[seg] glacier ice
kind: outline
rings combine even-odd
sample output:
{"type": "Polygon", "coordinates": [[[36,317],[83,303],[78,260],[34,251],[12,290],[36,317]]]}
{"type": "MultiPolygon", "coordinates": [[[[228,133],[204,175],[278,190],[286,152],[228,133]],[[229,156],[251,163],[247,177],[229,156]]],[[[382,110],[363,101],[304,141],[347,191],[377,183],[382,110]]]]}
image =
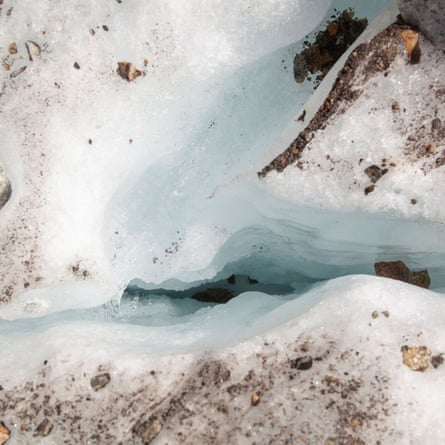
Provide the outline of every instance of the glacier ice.
{"type": "MultiPolygon", "coordinates": [[[[250,405],[242,396],[233,398],[226,413],[216,401],[230,393],[215,383],[215,406],[199,392],[202,401],[186,398],[202,385],[183,377],[200,373],[202,362],[212,355],[230,368],[232,380],[242,386],[267,362],[269,384],[257,411],[263,418],[274,415],[284,435],[287,417],[273,407],[287,408],[313,385],[324,389],[323,375],[337,371],[345,381],[363,379],[363,401],[371,401],[375,391],[400,405],[388,411],[388,421],[376,416],[380,426],[362,437],[383,443],[438,442],[443,430],[426,428],[437,417],[444,400],[437,390],[432,398],[434,377],[443,377],[443,368],[415,376],[402,366],[398,351],[404,343],[424,342],[437,354],[442,353],[444,301],[441,294],[370,276],[374,261],[404,259],[411,268],[428,268],[435,291],[445,290],[443,216],[439,193],[427,193],[442,188],[440,177],[418,179],[426,204],[406,205],[410,185],[387,201],[368,200],[347,190],[348,175],[328,178],[341,185],[328,191],[326,177],[314,174],[298,179],[292,170],[259,182],[256,173],[293,138],[303,124],[295,120],[307,98],[308,117],[317,109],[336,75],[332,73],[312,96],[312,84],[295,85],[290,66],[300,38],[313,29],[324,15],[333,12],[328,1],[217,2],[129,1],[103,4],[48,2],[15,6],[10,15],[0,14],[0,49],[14,39],[23,55],[25,39],[39,43],[43,53],[33,62],[17,57],[11,69],[27,65],[26,71],[11,79],[8,71],[1,71],[0,159],[14,188],[12,198],[0,213],[2,255],[1,277],[9,302],[0,306],[1,382],[11,400],[27,391],[17,410],[31,407],[27,387],[50,388],[68,418],[49,415],[57,427],[45,441],[73,438],[60,425],[74,425],[79,412],[85,422],[81,441],[95,443],[97,414],[108,421],[114,439],[127,441],[137,417],[147,413],[146,400],[170,400],[172,406],[182,401],[197,414],[227,415],[214,444],[231,437],[234,444],[273,439],[274,427],[252,428],[250,405]],[[239,296],[223,305],[202,304],[189,297],[195,287],[225,286],[230,275],[258,280],[259,284],[238,283],[239,296]],[[322,358],[298,387],[290,385],[289,361],[305,347],[322,358]],[[116,62],[130,60],[146,74],[130,84],[116,76],[116,62]],[[104,370],[111,373],[110,392],[90,394],[89,377],[104,370]],[[230,422],[235,420],[252,436],[237,436],[230,422]],[[289,380],[272,384],[274,373],[289,380]],[[127,405],[129,399],[135,412],[128,418],[127,405]],[[86,401],[95,400],[93,413],[86,401]]],[[[339,422],[323,405],[313,405],[305,411],[313,426],[315,443],[326,443],[339,422]],[[327,411],[321,427],[314,413],[327,411]]],[[[352,2],[358,16],[371,16],[391,2],[352,2]]],[[[26,421],[13,427],[18,443],[36,443],[26,421]]],[[[390,23],[397,14],[393,8],[371,26],[365,39],[390,23]]],[[[205,421],[190,428],[189,443],[203,443],[205,421]]],[[[396,67],[405,82],[422,80],[400,62],[396,67]]],[[[334,128],[320,143],[344,149],[334,128]]],[[[355,128],[362,138],[374,140],[376,131],[355,128]]],[[[175,443],[177,430],[165,429],[163,439],[175,443]]],[[[376,85],[387,95],[391,76],[376,85]]],[[[403,96],[405,85],[394,83],[390,90],[403,96]]],[[[332,5],[340,9],[352,3],[340,0],[332,5]]],[[[16,413],[8,407],[8,425],[16,413]]],[[[375,101],[384,99],[373,88],[375,101]]]]}
{"type": "MultiPolygon", "coordinates": [[[[237,163],[240,172],[258,144],[252,134],[222,143],[222,137],[237,124],[254,126],[255,119],[266,118],[254,110],[268,108],[275,116],[285,112],[288,120],[310,92],[309,86],[298,95],[298,90],[281,65],[282,58],[289,62],[293,51],[287,47],[312,29],[328,9],[329,1],[267,2],[260,4],[250,1],[233,3],[195,1],[186,5],[172,2],[153,2],[148,6],[140,2],[114,3],[92,8],[88,1],[67,8],[63,3],[52,2],[13,8],[11,14],[2,16],[2,49],[16,39],[20,57],[14,58],[10,71],[2,71],[3,92],[2,97],[1,159],[14,190],[13,198],[2,211],[2,247],[9,253],[1,274],[7,290],[6,299],[42,289],[67,290],[66,284],[89,278],[84,285],[91,287],[90,300],[93,305],[119,295],[128,280],[138,275],[139,270],[122,272],[127,264],[117,267],[110,263],[114,256],[110,236],[118,243],[121,238],[113,234],[121,225],[120,219],[132,214],[144,188],[131,199],[129,209],[122,212],[117,203],[132,186],[153,186],[148,202],[140,210],[140,220],[156,216],[162,221],[163,196],[157,190],[175,174],[180,174],[184,183],[193,181],[191,173],[202,174],[186,163],[197,162],[197,156],[210,160],[212,147],[204,147],[205,130],[215,122],[213,146],[214,164],[221,166],[212,176],[225,175],[220,184],[236,175],[228,166],[237,163]],[[133,84],[123,82],[115,73],[117,61],[132,60],[141,70],[146,62],[146,75],[133,84]],[[41,56],[33,62],[27,62],[24,40],[34,40],[42,49],[41,56]],[[296,92],[296,103],[284,102],[288,90],[296,92]],[[253,114],[241,113],[239,103],[245,100],[253,114]],[[9,73],[27,64],[26,71],[11,79],[9,73]],[[267,93],[271,75],[276,76],[275,89],[267,93]],[[236,159],[243,153],[244,164],[236,159]],[[142,180],[148,174],[151,182],[142,180]],[[253,87],[246,93],[248,82],[253,87]]],[[[163,250],[176,240],[164,219],[156,236],[163,250]]],[[[196,225],[186,239],[191,244],[205,239],[196,225]]],[[[172,206],[177,204],[182,187],[180,183],[170,190],[172,206]]],[[[203,192],[211,194],[214,187],[201,176],[199,182],[203,192]]],[[[131,250],[139,235],[135,232],[124,244],[131,250]]],[[[127,229],[132,230],[135,223],[130,215],[127,229]]],[[[266,124],[277,133],[276,122],[266,124]]],[[[141,242],[149,242],[149,228],[141,242]]],[[[131,263],[139,252],[125,260],[131,263]]],[[[147,245],[147,250],[155,250],[156,246],[147,245]]]]}

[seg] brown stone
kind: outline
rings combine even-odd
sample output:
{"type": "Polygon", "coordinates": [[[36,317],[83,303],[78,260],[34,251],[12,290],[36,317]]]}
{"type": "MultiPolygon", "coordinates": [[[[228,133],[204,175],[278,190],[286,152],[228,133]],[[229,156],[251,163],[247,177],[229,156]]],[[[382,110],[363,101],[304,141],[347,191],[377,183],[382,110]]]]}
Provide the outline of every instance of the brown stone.
{"type": "Polygon", "coordinates": [[[258,393],[257,392],[253,392],[251,396],[251,405],[253,406],[257,406],[260,402],[260,397],[258,393]]]}
{"type": "Polygon", "coordinates": [[[380,276],[406,282],[417,286],[425,288],[429,288],[431,281],[427,270],[424,270],[416,272],[411,272],[410,270],[403,261],[394,261],[390,262],[377,262],[373,265],[377,276],[380,276]]]}
{"type": "Polygon", "coordinates": [[[409,60],[411,64],[415,64],[420,62],[420,60],[419,33],[411,29],[406,29],[401,31],[401,36],[403,40],[406,47],[409,60]]]}
{"type": "Polygon", "coordinates": [[[141,439],[144,444],[147,445],[151,443],[161,431],[163,427],[161,420],[156,417],[150,417],[147,421],[139,420],[135,424],[132,429],[133,434],[141,439]]]}
{"type": "Polygon", "coordinates": [[[291,361],[290,367],[295,369],[302,370],[307,370],[311,368],[313,364],[313,359],[309,356],[302,356],[304,357],[299,357],[291,361]]]}
{"type": "Polygon", "coordinates": [[[142,74],[135,66],[135,65],[130,62],[124,62],[126,61],[122,62],[118,62],[118,66],[117,73],[124,79],[125,79],[130,82],[134,80],[142,74]]]}
{"type": "Polygon", "coordinates": [[[412,284],[425,288],[429,288],[431,281],[427,270],[423,270],[421,271],[415,272],[411,272],[409,283],[412,284]]]}
{"type": "Polygon", "coordinates": [[[431,363],[431,352],[429,348],[425,346],[411,346],[411,347],[404,345],[401,349],[403,361],[404,364],[414,371],[418,371],[423,372],[428,368],[431,363]]]}
{"type": "Polygon", "coordinates": [[[2,445],[6,443],[9,439],[11,435],[11,433],[10,431],[2,421],[0,421],[0,445],[2,445]]]}
{"type": "Polygon", "coordinates": [[[8,46],[8,50],[9,54],[13,55],[18,53],[16,42],[11,42],[8,46]]]}
{"type": "Polygon", "coordinates": [[[44,437],[48,436],[51,432],[53,428],[53,424],[51,423],[49,419],[45,418],[38,426],[35,431],[34,436],[39,436],[44,437]]]}
{"type": "Polygon", "coordinates": [[[364,170],[365,174],[369,177],[372,183],[376,183],[383,175],[387,173],[388,169],[383,169],[379,167],[376,165],[371,165],[364,170]]]}
{"type": "Polygon", "coordinates": [[[377,262],[373,265],[377,276],[395,279],[401,281],[408,282],[410,275],[410,271],[403,261],[393,261],[389,262],[377,262]]]}
{"type": "Polygon", "coordinates": [[[111,379],[110,374],[108,373],[103,373],[95,376],[91,378],[90,383],[94,391],[97,391],[103,388],[107,385],[108,385],[111,379]]]}

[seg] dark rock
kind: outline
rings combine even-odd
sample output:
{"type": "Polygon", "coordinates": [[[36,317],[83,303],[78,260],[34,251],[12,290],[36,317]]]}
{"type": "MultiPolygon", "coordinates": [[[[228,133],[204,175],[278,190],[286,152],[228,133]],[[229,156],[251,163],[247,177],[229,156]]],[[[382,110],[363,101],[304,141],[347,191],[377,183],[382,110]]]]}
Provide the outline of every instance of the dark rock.
{"type": "Polygon", "coordinates": [[[377,262],[373,265],[377,276],[380,276],[406,282],[417,286],[425,288],[429,288],[431,281],[427,270],[424,270],[415,272],[410,270],[403,261],[394,261],[390,262],[377,262]]]}
{"type": "Polygon", "coordinates": [[[290,367],[294,369],[303,370],[307,370],[311,368],[313,363],[312,357],[308,356],[302,356],[304,357],[299,357],[291,361],[290,367]]]}
{"type": "Polygon", "coordinates": [[[367,187],[364,190],[364,194],[367,195],[371,193],[375,190],[375,185],[371,185],[367,187]]]}
{"type": "Polygon", "coordinates": [[[440,366],[444,363],[444,359],[443,354],[438,354],[431,357],[431,363],[434,368],[438,368],[440,366]]]}
{"type": "Polygon", "coordinates": [[[97,391],[103,388],[107,385],[108,385],[111,379],[110,374],[108,373],[103,373],[95,376],[91,378],[90,383],[94,391],[97,391]]]}
{"type": "Polygon", "coordinates": [[[409,283],[412,284],[425,288],[429,288],[431,281],[427,270],[424,270],[416,272],[411,272],[409,280],[409,283]]]}
{"type": "Polygon", "coordinates": [[[395,279],[401,281],[408,282],[410,275],[410,271],[403,261],[393,261],[391,262],[376,262],[374,265],[375,272],[377,276],[395,279]]]}
{"type": "Polygon", "coordinates": [[[227,302],[235,296],[230,290],[223,288],[209,288],[204,291],[197,292],[191,297],[194,299],[202,302],[217,303],[223,304],[227,302]]]}
{"type": "Polygon", "coordinates": [[[49,419],[45,418],[38,426],[35,431],[34,436],[39,436],[44,437],[48,436],[51,432],[53,428],[53,424],[51,423],[49,419]]]}
{"type": "Polygon", "coordinates": [[[354,18],[354,11],[350,9],[337,13],[339,14],[327,23],[326,29],[317,33],[314,43],[306,43],[306,48],[294,57],[294,77],[297,83],[302,83],[308,77],[308,73],[314,74],[321,71],[316,80],[321,81],[325,75],[347,49],[363,31],[367,25],[367,19],[360,19],[354,18]]]}
{"type": "MultiPolygon", "coordinates": [[[[371,78],[378,73],[383,73],[388,70],[396,56],[406,54],[406,50],[401,40],[400,33],[403,29],[398,25],[392,25],[375,37],[368,43],[364,43],[355,48],[340,71],[332,89],[327,98],[306,127],[284,151],[276,157],[258,173],[258,178],[263,178],[273,170],[281,172],[288,166],[294,164],[298,167],[304,151],[309,141],[306,134],[314,135],[325,128],[330,118],[356,101],[363,91],[361,87],[371,78]]],[[[368,193],[375,189],[368,188],[368,193]]]]}
{"type": "Polygon", "coordinates": [[[431,124],[432,130],[437,130],[437,131],[441,130],[442,126],[442,121],[438,118],[437,117],[433,119],[431,124]]]}
{"type": "Polygon", "coordinates": [[[364,170],[365,174],[370,178],[371,182],[376,183],[382,176],[388,172],[388,169],[383,169],[381,168],[376,165],[371,165],[364,170]]]}

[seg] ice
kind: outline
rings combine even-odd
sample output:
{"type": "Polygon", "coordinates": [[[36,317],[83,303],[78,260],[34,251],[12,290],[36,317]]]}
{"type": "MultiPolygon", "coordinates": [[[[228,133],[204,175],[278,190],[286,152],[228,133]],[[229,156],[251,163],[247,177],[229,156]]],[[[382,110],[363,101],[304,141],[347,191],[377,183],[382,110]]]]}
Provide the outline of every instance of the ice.
{"type": "MultiPolygon", "coordinates": [[[[238,160],[238,151],[243,160],[238,167],[240,172],[255,149],[252,130],[257,119],[266,119],[264,108],[277,115],[276,121],[267,122],[268,127],[274,128],[283,112],[289,119],[311,91],[308,86],[298,97],[298,88],[278,61],[284,58],[291,67],[292,50],[287,48],[315,26],[328,8],[329,1],[269,2],[190,2],[185,5],[175,2],[152,2],[149,7],[142,2],[133,1],[92,7],[88,1],[67,7],[59,2],[46,2],[28,7],[14,7],[10,15],[2,17],[1,47],[6,49],[11,41],[17,40],[19,55],[9,71],[2,71],[4,87],[2,98],[1,158],[13,186],[14,195],[2,212],[2,244],[10,254],[2,273],[9,295],[27,294],[25,289],[44,288],[50,293],[54,286],[75,281],[87,274],[89,283],[96,286],[96,303],[119,297],[127,282],[139,274],[136,265],[133,273],[111,265],[116,247],[107,239],[120,229],[123,217],[123,235],[128,228],[133,234],[123,242],[127,251],[150,240],[150,233],[154,234],[163,250],[175,241],[176,228],[169,228],[162,213],[166,198],[171,199],[171,209],[180,201],[185,210],[180,218],[185,223],[198,204],[182,200],[180,195],[202,185],[202,193],[212,193],[214,187],[233,177],[227,173],[238,160]],[[115,72],[118,61],[129,60],[142,70],[147,59],[146,75],[132,84],[122,81],[115,72]],[[35,41],[42,49],[41,57],[29,63],[23,46],[26,39],[35,41]],[[251,125],[244,140],[223,140],[224,135],[244,125],[251,125]],[[208,175],[221,179],[204,187],[203,173],[211,163],[222,166],[208,175]],[[115,204],[119,197],[131,192],[132,186],[141,188],[123,208],[115,204]],[[26,64],[26,71],[10,80],[9,73],[26,64]],[[284,100],[290,90],[296,93],[296,102],[290,103],[284,100]],[[152,220],[142,236],[138,235],[146,218],[152,220]],[[217,126],[213,139],[205,140],[211,126],[217,126]],[[275,76],[274,89],[269,92],[270,76],[275,76]],[[147,188],[151,188],[147,201],[141,206],[147,188]],[[163,195],[156,190],[168,183],[163,195]],[[200,161],[198,171],[189,164],[200,161]],[[21,242],[11,243],[11,233],[21,242]],[[255,111],[249,117],[246,107],[255,111]]],[[[215,237],[214,229],[204,225],[189,227],[187,243],[209,243],[205,230],[215,237]]],[[[124,261],[142,263],[148,258],[135,250],[124,261]]],[[[77,295],[68,298],[75,304],[77,295]]]]}
{"type": "MultiPolygon", "coordinates": [[[[400,188],[378,200],[350,191],[351,177],[360,172],[346,166],[330,176],[309,172],[298,177],[294,168],[260,182],[256,173],[287,145],[304,124],[296,121],[305,102],[309,119],[328,91],[336,73],[330,74],[313,95],[313,84],[294,84],[291,61],[303,38],[325,16],[352,3],[320,1],[240,1],[142,2],[131,0],[100,5],[82,1],[70,6],[58,1],[16,5],[10,15],[0,14],[0,50],[15,39],[24,58],[15,60],[11,71],[27,64],[25,72],[12,79],[2,70],[0,158],[13,188],[12,198],[0,213],[2,259],[0,269],[5,301],[0,307],[1,382],[9,403],[1,420],[14,427],[12,443],[37,443],[27,417],[21,426],[15,416],[34,405],[27,387],[51,389],[53,408],[62,406],[64,417],[50,416],[57,427],[45,442],[73,441],[69,427],[81,415],[83,436],[75,439],[85,444],[97,430],[97,416],[104,419],[117,442],[131,443],[134,422],[156,408],[183,403],[201,421],[207,412],[222,416],[218,397],[229,397],[227,388],[219,391],[220,380],[210,386],[215,393],[188,402],[186,397],[206,385],[186,379],[199,373],[202,362],[215,357],[230,368],[233,384],[244,385],[253,368],[265,393],[256,413],[264,418],[275,414],[282,435],[300,421],[313,427],[313,443],[325,443],[339,423],[325,399],[312,399],[310,385],[322,388],[324,376],[334,373],[364,381],[359,404],[374,397],[379,378],[385,400],[396,401],[363,435],[366,443],[439,443],[444,433],[438,418],[444,400],[433,384],[442,385],[443,367],[417,374],[403,366],[399,348],[404,345],[426,345],[436,354],[442,353],[445,304],[441,291],[445,290],[445,245],[440,170],[428,177],[408,169],[380,186],[400,188]],[[373,262],[403,259],[413,270],[428,268],[434,290],[425,290],[399,282],[373,277],[373,262]],[[307,343],[316,363],[310,377],[293,386],[289,364],[307,343]],[[211,287],[235,290],[237,296],[224,305],[194,301],[193,292],[211,287]],[[116,65],[121,60],[129,60],[146,73],[130,84],[117,76],[116,65]],[[106,370],[113,376],[108,392],[91,393],[89,377],[106,370]],[[42,55],[31,64],[23,51],[26,38],[41,45],[42,55]],[[294,423],[276,407],[290,411],[310,399],[294,423]],[[426,199],[416,207],[409,203],[414,188],[426,199]],[[235,288],[227,280],[236,275],[235,288]]],[[[347,160],[353,151],[348,141],[356,137],[359,153],[368,160],[386,156],[401,140],[385,113],[372,123],[366,119],[369,106],[384,108],[390,94],[412,108],[415,95],[405,94],[407,84],[426,86],[429,78],[399,60],[395,64],[396,77],[378,77],[369,89],[373,94],[356,104],[351,113],[366,125],[351,128],[349,113],[324,132],[317,145],[347,160]]],[[[271,425],[254,431],[249,395],[258,388],[249,383],[244,394],[231,399],[225,420],[218,423],[220,437],[209,443],[245,443],[273,441],[277,430],[271,425]],[[238,436],[234,423],[251,434],[238,436]]],[[[390,2],[352,2],[358,16],[373,16],[390,2]]],[[[397,15],[393,7],[371,26],[363,40],[387,26],[397,15]]],[[[185,430],[191,443],[203,443],[205,420],[185,430]]],[[[164,430],[162,440],[175,444],[178,429],[164,430]]],[[[427,74],[438,79],[442,65],[431,65],[427,74]]],[[[323,164],[325,157],[312,150],[311,162],[323,164]]],[[[416,109],[428,107],[427,98],[416,109]]]]}

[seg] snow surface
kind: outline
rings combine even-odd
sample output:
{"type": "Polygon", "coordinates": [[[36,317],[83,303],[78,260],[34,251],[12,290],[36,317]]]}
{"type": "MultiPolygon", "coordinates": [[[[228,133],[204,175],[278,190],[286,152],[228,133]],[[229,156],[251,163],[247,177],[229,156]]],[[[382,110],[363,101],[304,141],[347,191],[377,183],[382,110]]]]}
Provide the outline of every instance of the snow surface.
{"type": "MultiPolygon", "coordinates": [[[[103,4],[48,2],[14,4],[8,17],[6,0],[0,18],[0,48],[4,56],[11,41],[16,40],[21,54],[10,71],[27,64],[26,70],[13,80],[2,70],[0,159],[13,186],[13,197],[0,214],[2,256],[1,279],[13,299],[0,307],[1,384],[8,404],[1,419],[13,432],[11,443],[92,443],[139,443],[131,430],[136,421],[182,400],[193,419],[185,426],[165,413],[165,428],[155,443],[176,443],[178,430],[189,434],[185,443],[267,443],[281,438],[319,443],[350,433],[369,443],[395,444],[440,443],[445,432],[440,421],[444,366],[416,374],[401,363],[401,345],[426,345],[436,354],[443,353],[445,304],[442,294],[371,276],[373,261],[403,259],[413,269],[428,268],[435,291],[445,288],[445,253],[440,169],[426,179],[411,169],[400,171],[392,180],[404,185],[396,196],[366,197],[347,188],[355,170],[343,169],[332,177],[290,170],[259,183],[256,174],[296,133],[295,122],[312,91],[312,84],[296,85],[292,77],[292,57],[301,43],[294,43],[317,25],[330,6],[330,1],[242,1],[140,2],[135,0],[103,4]],[[324,376],[333,374],[338,378],[364,380],[353,405],[374,413],[370,405],[376,393],[383,395],[374,418],[358,428],[342,424],[336,410],[328,411],[329,397],[313,397],[313,387],[331,390],[324,376]],[[245,292],[225,305],[202,305],[188,298],[172,299],[168,293],[211,281],[221,281],[235,273],[261,280],[262,289],[245,292]],[[212,358],[231,370],[229,383],[213,382],[214,394],[203,394],[193,379],[203,363],[212,358]],[[306,342],[312,357],[322,357],[306,374],[288,369],[306,342]],[[131,84],[119,78],[115,72],[117,61],[130,60],[146,73],[131,84]],[[124,296],[120,307],[118,299],[129,282],[160,293],[150,299],[124,296]],[[111,385],[97,393],[91,391],[90,377],[105,370],[111,374],[111,385]],[[38,60],[29,63],[23,46],[26,39],[36,41],[43,50],[38,60]],[[47,415],[56,427],[46,439],[33,437],[34,430],[47,415]],[[258,377],[229,400],[229,384],[244,384],[252,368],[258,377]],[[33,392],[50,397],[48,415],[35,407],[33,392]],[[111,438],[93,438],[99,418],[105,422],[111,438]],[[419,206],[409,205],[415,181],[425,199],[419,206]],[[262,400],[256,413],[250,405],[250,393],[260,387],[262,400]],[[284,295],[264,291],[290,285],[293,290],[284,295]],[[206,415],[220,419],[210,435],[206,415]],[[228,415],[218,409],[228,403],[228,415]]],[[[394,77],[378,78],[369,88],[371,97],[356,104],[348,118],[362,123],[372,100],[377,108],[387,106],[388,90],[402,101],[407,84],[423,82],[421,72],[397,59],[394,77]]],[[[386,157],[385,147],[398,146],[399,136],[383,113],[373,128],[355,125],[353,137],[361,142],[364,155],[386,157]]],[[[349,122],[339,122],[318,139],[346,160],[351,151],[349,122]]],[[[321,85],[307,106],[309,118],[329,91],[335,72],[321,85]]],[[[355,2],[358,16],[374,14],[390,2],[355,2]]],[[[369,29],[367,37],[381,30],[396,17],[392,8],[369,29]]],[[[427,76],[438,78],[443,66],[429,66],[427,76]]],[[[341,410],[341,395],[330,396],[341,410]]],[[[313,163],[325,158],[312,150],[313,163]]],[[[422,41],[427,56],[433,50],[422,41]]]]}

